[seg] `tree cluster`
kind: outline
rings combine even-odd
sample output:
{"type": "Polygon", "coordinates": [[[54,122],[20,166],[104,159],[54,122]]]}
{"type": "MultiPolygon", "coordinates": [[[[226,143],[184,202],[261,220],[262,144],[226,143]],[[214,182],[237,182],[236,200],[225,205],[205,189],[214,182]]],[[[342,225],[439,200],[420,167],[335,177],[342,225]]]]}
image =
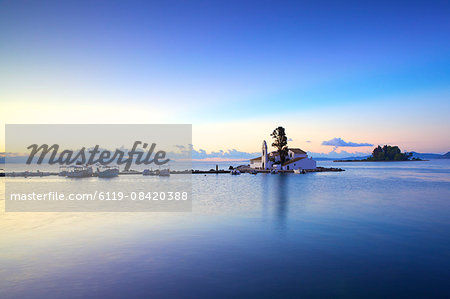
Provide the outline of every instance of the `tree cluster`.
{"type": "Polygon", "coordinates": [[[379,146],[374,149],[371,157],[367,158],[368,161],[408,161],[412,157],[412,153],[402,153],[398,146],[396,146],[384,145],[383,147],[379,146]]]}

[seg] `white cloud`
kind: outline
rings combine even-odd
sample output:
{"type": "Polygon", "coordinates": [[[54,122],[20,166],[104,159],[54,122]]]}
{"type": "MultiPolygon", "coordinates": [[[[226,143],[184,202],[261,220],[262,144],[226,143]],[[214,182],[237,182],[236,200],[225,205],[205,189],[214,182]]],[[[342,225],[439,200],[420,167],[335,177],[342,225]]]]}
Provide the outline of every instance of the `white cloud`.
{"type": "Polygon", "coordinates": [[[335,148],[342,147],[358,147],[373,146],[373,144],[367,143],[363,143],[347,142],[340,138],[336,138],[336,137],[332,139],[327,141],[323,141],[322,144],[322,145],[329,146],[334,146],[335,148]]]}

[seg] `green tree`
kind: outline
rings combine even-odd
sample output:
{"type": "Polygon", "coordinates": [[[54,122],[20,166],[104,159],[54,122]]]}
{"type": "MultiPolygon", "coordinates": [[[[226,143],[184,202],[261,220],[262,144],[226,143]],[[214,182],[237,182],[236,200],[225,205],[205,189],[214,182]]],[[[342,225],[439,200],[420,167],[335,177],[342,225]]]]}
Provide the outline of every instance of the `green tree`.
{"type": "Polygon", "coordinates": [[[276,128],[271,135],[273,137],[274,141],[271,145],[276,148],[278,153],[279,153],[280,157],[281,164],[285,163],[285,156],[286,156],[288,152],[287,141],[286,133],[284,128],[280,126],[280,127],[276,128]]]}
{"type": "Polygon", "coordinates": [[[412,155],[412,153],[401,153],[400,147],[396,146],[384,145],[383,147],[379,146],[374,149],[372,153],[372,154],[373,155],[366,160],[373,161],[406,161],[410,159],[412,155]]]}

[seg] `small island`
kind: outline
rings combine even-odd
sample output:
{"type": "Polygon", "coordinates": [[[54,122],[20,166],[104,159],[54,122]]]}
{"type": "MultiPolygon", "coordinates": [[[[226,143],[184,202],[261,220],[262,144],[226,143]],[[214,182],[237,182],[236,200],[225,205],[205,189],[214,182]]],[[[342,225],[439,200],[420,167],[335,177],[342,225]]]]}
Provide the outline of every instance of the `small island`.
{"type": "Polygon", "coordinates": [[[382,148],[380,145],[374,149],[371,156],[365,159],[353,160],[335,160],[332,162],[376,162],[399,161],[425,161],[421,159],[413,157],[413,153],[407,152],[402,153],[398,146],[384,145],[382,148]]]}

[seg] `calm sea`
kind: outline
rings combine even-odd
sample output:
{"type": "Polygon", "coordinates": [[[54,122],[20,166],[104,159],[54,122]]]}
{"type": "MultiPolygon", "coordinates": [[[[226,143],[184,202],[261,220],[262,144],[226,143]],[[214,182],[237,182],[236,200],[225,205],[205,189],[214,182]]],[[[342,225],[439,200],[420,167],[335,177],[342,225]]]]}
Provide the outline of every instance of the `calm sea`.
{"type": "MultiPolygon", "coordinates": [[[[193,212],[173,213],[0,213],[0,298],[97,298],[101,297],[120,298],[138,297],[205,298],[237,297],[297,298],[328,297],[379,298],[394,297],[449,298],[450,264],[450,160],[417,162],[351,163],[318,162],[320,166],[343,167],[345,172],[275,175],[266,174],[233,176],[229,175],[193,175],[193,212]]],[[[141,176],[123,176],[113,179],[127,189],[144,187],[148,178],[141,176]]],[[[31,178],[26,180],[53,180],[57,184],[68,184],[63,177],[31,178]]],[[[86,181],[82,179],[77,182],[81,191],[86,181]]],[[[3,177],[0,192],[4,202],[3,177]]],[[[216,164],[212,163],[202,168],[211,168],[216,164]]]]}

